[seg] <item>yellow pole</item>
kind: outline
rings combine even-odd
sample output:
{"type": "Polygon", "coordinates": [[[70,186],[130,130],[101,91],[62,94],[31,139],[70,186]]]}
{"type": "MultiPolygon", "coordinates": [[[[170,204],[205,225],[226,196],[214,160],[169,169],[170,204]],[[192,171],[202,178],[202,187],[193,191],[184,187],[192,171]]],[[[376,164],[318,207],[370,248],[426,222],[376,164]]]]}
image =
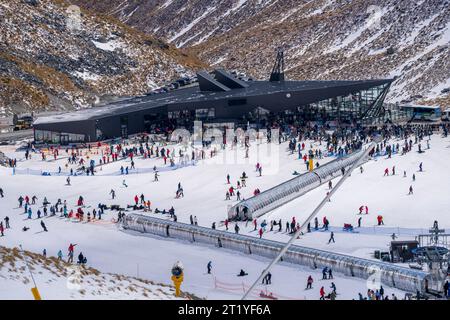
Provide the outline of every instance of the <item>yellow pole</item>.
{"type": "Polygon", "coordinates": [[[181,292],[180,293],[180,288],[181,284],[183,281],[183,274],[179,275],[181,276],[177,276],[173,275],[171,278],[172,282],[173,281],[175,288],[175,296],[178,297],[179,297],[181,292]]]}
{"type": "Polygon", "coordinates": [[[31,291],[33,295],[35,300],[42,300],[39,292],[37,287],[33,287],[35,288],[31,288],[31,291]]]}
{"type": "Polygon", "coordinates": [[[25,253],[21,245],[19,245],[20,249],[21,249],[26,266],[29,271],[31,277],[35,287],[31,288],[31,291],[35,300],[41,300],[41,297],[39,291],[38,291],[36,283],[30,268],[27,261],[25,253]]]}
{"type": "Polygon", "coordinates": [[[314,168],[314,163],[312,158],[310,158],[309,161],[309,171],[312,172],[314,168]]]}

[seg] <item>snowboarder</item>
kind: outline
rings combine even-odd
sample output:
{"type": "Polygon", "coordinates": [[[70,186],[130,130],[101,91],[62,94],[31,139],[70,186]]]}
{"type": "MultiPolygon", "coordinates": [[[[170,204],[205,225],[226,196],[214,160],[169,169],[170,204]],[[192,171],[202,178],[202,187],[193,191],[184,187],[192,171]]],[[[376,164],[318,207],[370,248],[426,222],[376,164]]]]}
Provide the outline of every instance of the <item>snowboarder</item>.
{"type": "Polygon", "coordinates": [[[122,183],[123,186],[128,187],[128,185],[126,183],[125,178],[122,183]]]}
{"type": "Polygon", "coordinates": [[[41,226],[45,232],[49,232],[48,231],[45,224],[43,220],[41,220],[41,224],[40,222],[41,226]]]}

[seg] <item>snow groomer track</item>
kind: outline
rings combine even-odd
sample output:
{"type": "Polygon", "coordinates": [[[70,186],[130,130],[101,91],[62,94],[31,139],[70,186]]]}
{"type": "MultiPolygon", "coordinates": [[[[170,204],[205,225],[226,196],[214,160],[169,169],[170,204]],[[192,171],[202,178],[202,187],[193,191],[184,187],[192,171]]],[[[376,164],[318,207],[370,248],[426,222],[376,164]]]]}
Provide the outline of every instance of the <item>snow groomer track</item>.
{"type": "MultiPolygon", "coordinates": [[[[257,195],[242,201],[231,207],[228,211],[228,218],[232,220],[239,218],[242,220],[246,219],[252,219],[257,218],[297,198],[331,180],[342,175],[341,168],[349,169],[359,158],[364,153],[364,149],[332,161],[314,170],[295,177],[276,186],[264,191],[257,195]]],[[[367,160],[363,159],[361,164],[367,160]]]]}
{"type": "MultiPolygon", "coordinates": [[[[426,282],[432,286],[432,277],[427,273],[419,270],[415,270],[386,263],[315,249],[292,245],[283,257],[282,261],[313,268],[331,267],[334,271],[348,276],[366,279],[370,277],[374,278],[382,284],[411,292],[425,292],[426,282]]],[[[136,214],[128,214],[122,225],[124,229],[170,238],[211,245],[217,247],[260,256],[273,259],[285,244],[280,242],[256,238],[208,228],[175,222],[168,220],[136,214]]]]}

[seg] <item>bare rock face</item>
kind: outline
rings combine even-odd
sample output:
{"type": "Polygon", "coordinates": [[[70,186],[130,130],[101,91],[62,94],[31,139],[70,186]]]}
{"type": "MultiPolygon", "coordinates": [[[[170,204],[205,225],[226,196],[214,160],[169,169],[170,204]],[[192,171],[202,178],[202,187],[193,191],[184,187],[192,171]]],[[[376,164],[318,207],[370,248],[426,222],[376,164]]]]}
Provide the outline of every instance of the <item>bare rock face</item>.
{"type": "Polygon", "coordinates": [[[0,78],[0,116],[9,115],[13,112],[71,109],[87,107],[107,96],[125,96],[142,94],[162,84],[191,73],[202,65],[197,58],[182,52],[171,45],[133,29],[111,17],[93,14],[67,2],[46,0],[0,0],[0,78]]]}
{"type": "Polygon", "coordinates": [[[450,102],[447,89],[450,85],[450,0],[275,0],[192,0],[182,1],[162,0],[148,1],[126,0],[71,0],[75,3],[95,11],[114,16],[130,26],[161,38],[180,47],[192,49],[202,59],[211,65],[241,70],[258,78],[267,78],[273,63],[275,49],[280,46],[285,47],[289,79],[352,79],[398,77],[392,87],[388,100],[394,102],[405,100],[427,100],[445,105],[450,102]]]}

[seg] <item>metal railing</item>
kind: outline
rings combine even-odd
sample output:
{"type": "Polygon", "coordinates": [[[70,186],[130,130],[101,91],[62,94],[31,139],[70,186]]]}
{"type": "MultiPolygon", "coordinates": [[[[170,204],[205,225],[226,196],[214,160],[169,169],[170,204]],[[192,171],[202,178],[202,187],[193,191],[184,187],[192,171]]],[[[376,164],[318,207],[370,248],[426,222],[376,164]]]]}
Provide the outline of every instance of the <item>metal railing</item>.
{"type": "MultiPolygon", "coordinates": [[[[364,279],[371,277],[377,277],[381,284],[411,292],[425,292],[426,281],[431,282],[432,280],[429,274],[423,271],[411,269],[392,264],[335,253],[296,245],[292,245],[281,259],[283,261],[313,268],[319,268],[330,267],[336,272],[349,276],[364,279]]],[[[212,245],[218,248],[222,248],[249,254],[253,254],[268,258],[274,258],[286,244],[276,241],[263,239],[192,225],[136,214],[127,214],[122,225],[124,229],[129,230],[188,241],[212,245]]]]}
{"type": "Polygon", "coordinates": [[[257,218],[297,198],[331,180],[342,175],[342,168],[346,170],[354,164],[364,151],[361,150],[337,159],[330,162],[317,168],[311,172],[308,172],[293,178],[267,190],[257,195],[242,201],[233,206],[228,209],[228,218],[231,220],[238,218],[242,220],[257,218]]]}

